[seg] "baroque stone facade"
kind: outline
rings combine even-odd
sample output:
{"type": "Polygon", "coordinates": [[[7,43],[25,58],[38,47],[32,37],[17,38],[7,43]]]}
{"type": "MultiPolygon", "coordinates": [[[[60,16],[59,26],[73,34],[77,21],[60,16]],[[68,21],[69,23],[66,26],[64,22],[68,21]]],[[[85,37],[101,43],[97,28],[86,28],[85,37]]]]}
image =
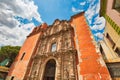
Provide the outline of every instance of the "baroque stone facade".
{"type": "MultiPolygon", "coordinates": [[[[34,56],[32,69],[30,75],[29,79],[32,80],[54,80],[50,78],[52,78],[56,77],[55,78],[55,80],[76,80],[76,50],[74,46],[74,42],[73,37],[74,39],[74,33],[73,35],[74,31],[72,26],[71,28],[71,25],[66,21],[62,21],[56,20],[54,24],[48,27],[43,33],[43,34],[40,39],[39,48],[37,54],[34,56]],[[54,60],[55,62],[55,68],[56,66],[55,70],[54,70],[50,71],[50,75],[49,73],[45,78],[45,70],[47,62],[51,60],[54,60]],[[52,71],[53,72],[55,71],[55,75],[56,76],[52,75],[52,71]],[[53,50],[52,52],[52,48],[55,48],[54,52],[53,50]],[[52,45],[56,44],[55,45],[55,46],[52,45]],[[49,77],[50,79],[48,79],[49,77]]],[[[51,65],[53,64],[49,65],[49,68],[51,65]]]]}

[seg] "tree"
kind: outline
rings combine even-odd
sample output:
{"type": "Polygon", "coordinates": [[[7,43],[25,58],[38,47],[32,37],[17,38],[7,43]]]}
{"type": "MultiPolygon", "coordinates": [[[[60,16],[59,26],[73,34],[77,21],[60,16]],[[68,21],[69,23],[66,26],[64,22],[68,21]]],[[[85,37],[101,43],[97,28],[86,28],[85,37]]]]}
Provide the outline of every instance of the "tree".
{"type": "Polygon", "coordinates": [[[2,46],[0,50],[0,62],[6,59],[10,59],[10,63],[12,63],[14,60],[20,49],[20,46],[2,46]]]}

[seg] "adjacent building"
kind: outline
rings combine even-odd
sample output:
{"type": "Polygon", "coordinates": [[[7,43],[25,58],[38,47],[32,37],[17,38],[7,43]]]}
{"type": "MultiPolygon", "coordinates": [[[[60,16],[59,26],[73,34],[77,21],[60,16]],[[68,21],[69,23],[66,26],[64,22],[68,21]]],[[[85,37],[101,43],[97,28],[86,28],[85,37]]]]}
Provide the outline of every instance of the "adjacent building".
{"type": "Polygon", "coordinates": [[[112,78],[114,79],[112,80],[120,80],[120,0],[101,0],[101,7],[100,14],[102,17],[103,15],[106,20],[106,25],[104,35],[104,40],[100,42],[100,50],[102,54],[108,68],[112,78]]]}
{"type": "Polygon", "coordinates": [[[91,32],[84,15],[84,11],[71,17],[70,21],[64,20],[60,20],[56,19],[52,25],[48,25],[45,23],[39,26],[34,28],[34,29],[27,37],[21,49],[12,66],[11,67],[6,80],[111,80],[108,70],[101,55],[91,32]]]}

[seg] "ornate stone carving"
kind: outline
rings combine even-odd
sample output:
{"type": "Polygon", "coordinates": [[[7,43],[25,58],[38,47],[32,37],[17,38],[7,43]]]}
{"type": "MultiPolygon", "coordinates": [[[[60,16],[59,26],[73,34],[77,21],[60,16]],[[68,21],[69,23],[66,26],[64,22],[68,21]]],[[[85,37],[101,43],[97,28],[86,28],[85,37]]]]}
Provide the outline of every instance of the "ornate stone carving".
{"type": "Polygon", "coordinates": [[[46,65],[49,60],[53,59],[57,62],[56,63],[55,80],[76,80],[77,78],[75,77],[76,73],[75,75],[76,67],[76,50],[74,48],[73,42],[71,41],[75,41],[73,39],[73,29],[67,21],[61,21],[57,20],[56,22],[47,29],[46,30],[43,34],[43,35],[40,40],[40,44],[39,49],[37,55],[34,57],[34,61],[31,72],[31,76],[30,79],[33,80],[43,80],[45,72],[44,74],[44,72],[46,65]],[[55,41],[56,43],[56,49],[57,47],[56,51],[52,52],[51,50],[51,46],[55,41]]]}

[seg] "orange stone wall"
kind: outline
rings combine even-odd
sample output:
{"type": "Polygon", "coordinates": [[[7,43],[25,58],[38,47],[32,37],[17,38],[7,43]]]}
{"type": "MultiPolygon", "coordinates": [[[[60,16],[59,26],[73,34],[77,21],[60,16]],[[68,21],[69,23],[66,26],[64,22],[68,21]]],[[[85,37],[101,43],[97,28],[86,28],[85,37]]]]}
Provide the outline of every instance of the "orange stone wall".
{"type": "Polygon", "coordinates": [[[86,17],[85,19],[84,13],[80,13],[82,14],[78,14],[72,17],[71,21],[71,25],[74,27],[75,35],[75,39],[74,37],[76,48],[78,53],[78,57],[79,61],[78,59],[79,63],[78,61],[79,64],[77,65],[78,73],[79,80],[109,80],[111,79],[109,73],[103,60],[99,52],[97,52],[96,48],[95,44],[96,46],[96,44],[92,36],[89,26],[87,24],[86,17]]]}
{"type": "Polygon", "coordinates": [[[30,35],[28,36],[20,50],[19,53],[16,58],[10,69],[9,73],[8,74],[8,79],[6,80],[12,80],[10,79],[13,75],[14,76],[14,80],[23,80],[24,77],[26,73],[26,71],[28,67],[28,65],[29,65],[32,63],[28,61],[32,61],[30,59],[32,58],[33,54],[35,54],[36,49],[37,51],[37,47],[36,47],[38,44],[40,36],[40,35],[43,33],[39,31],[40,29],[38,28],[45,28],[48,26],[46,24],[44,25],[45,24],[41,25],[41,27],[36,27],[30,35]],[[23,54],[24,52],[25,54],[22,60],[21,59],[21,58],[23,54]]]}

